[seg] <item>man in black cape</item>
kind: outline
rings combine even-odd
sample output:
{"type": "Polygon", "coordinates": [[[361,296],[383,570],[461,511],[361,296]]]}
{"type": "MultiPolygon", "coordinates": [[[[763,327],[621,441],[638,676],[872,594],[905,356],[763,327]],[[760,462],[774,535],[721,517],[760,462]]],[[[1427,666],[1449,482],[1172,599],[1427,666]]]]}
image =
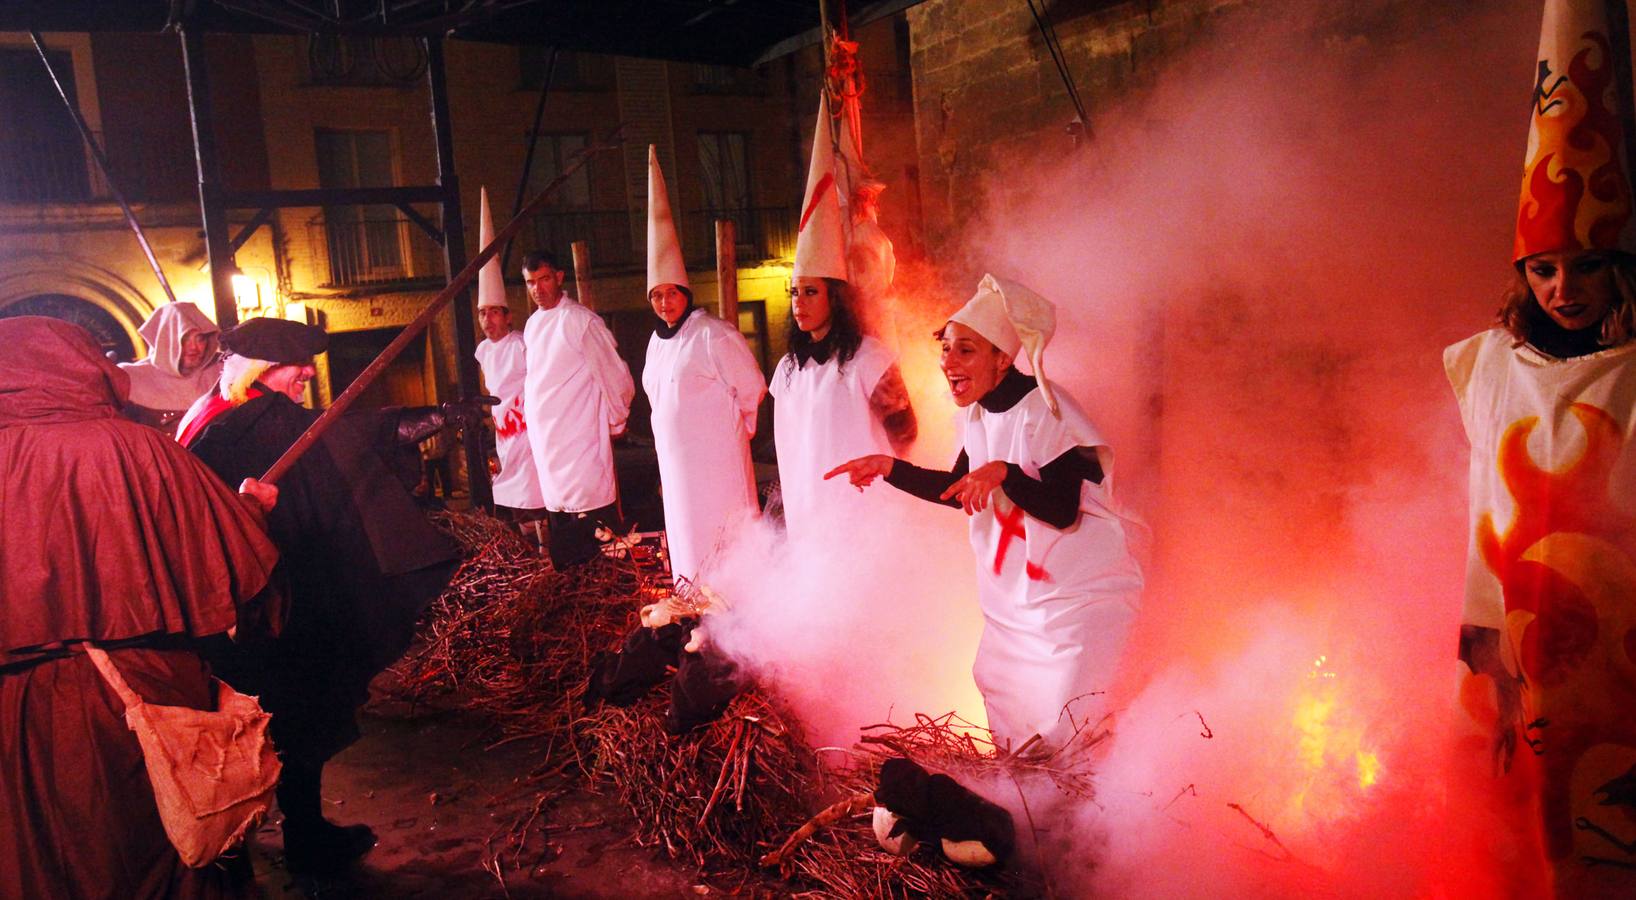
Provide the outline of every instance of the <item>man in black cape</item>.
{"type": "MultiPolygon", "coordinates": [[[[367,699],[370,680],[405,652],[421,611],[444,589],[458,563],[458,547],[427,522],[384,454],[399,445],[411,445],[444,426],[448,408],[369,410],[344,416],[279,480],[280,501],[269,517],[269,532],[281,555],[279,570],[289,593],[289,617],[279,638],[226,648],[212,663],[237,690],[261,695],[285,769],[276,794],[284,814],[285,863],[295,872],[328,873],[343,867],[372,849],[376,837],[368,825],[338,826],[323,819],[320,792],[323,764],[360,736],[354,713],[367,699]]],[[[327,336],[321,328],[278,319],[256,318],[222,334],[226,358],[219,389],[201,398],[183,421],[179,439],[229,485],[264,473],[320,414],[299,404],[314,373],[313,357],[327,348],[327,336]]]]}

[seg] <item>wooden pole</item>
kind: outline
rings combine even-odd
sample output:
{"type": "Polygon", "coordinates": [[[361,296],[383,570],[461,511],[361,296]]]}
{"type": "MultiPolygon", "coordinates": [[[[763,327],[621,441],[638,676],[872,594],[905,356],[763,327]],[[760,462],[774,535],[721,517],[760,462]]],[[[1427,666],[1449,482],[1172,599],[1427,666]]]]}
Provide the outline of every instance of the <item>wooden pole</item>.
{"type": "Polygon", "coordinates": [[[719,296],[718,316],[736,328],[738,323],[738,297],[736,251],[736,227],[734,221],[717,219],[715,223],[716,251],[716,268],[719,296]]]}
{"type": "Polygon", "coordinates": [[[464,291],[485,263],[499,254],[507,241],[519,231],[527,220],[546,204],[593,155],[616,148],[623,140],[623,126],[619,126],[604,139],[577,153],[556,177],[482,248],[409,325],[381,352],[267,471],[259,480],[272,484],[283,476],[353,402],[430,323],[453,298],[464,291]]]}
{"type": "Polygon", "coordinates": [[[591,278],[591,265],[588,246],[586,241],[574,241],[571,245],[572,259],[578,303],[594,311],[596,307],[591,278]]]}

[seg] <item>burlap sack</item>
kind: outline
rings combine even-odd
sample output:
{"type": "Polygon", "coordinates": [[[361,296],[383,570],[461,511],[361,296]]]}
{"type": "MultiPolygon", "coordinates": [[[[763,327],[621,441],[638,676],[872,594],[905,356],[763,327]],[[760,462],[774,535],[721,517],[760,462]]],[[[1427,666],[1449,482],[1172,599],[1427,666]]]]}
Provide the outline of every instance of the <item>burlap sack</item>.
{"type": "Polygon", "coordinates": [[[86,645],[85,650],[106,681],[125,704],[125,720],[139,741],[164,829],[185,864],[196,868],[210,864],[261,822],[270,805],[281,767],[267,733],[270,717],[251,696],[241,694],[217,679],[217,710],[211,711],[146,703],[130,689],[104,650],[86,645]]]}

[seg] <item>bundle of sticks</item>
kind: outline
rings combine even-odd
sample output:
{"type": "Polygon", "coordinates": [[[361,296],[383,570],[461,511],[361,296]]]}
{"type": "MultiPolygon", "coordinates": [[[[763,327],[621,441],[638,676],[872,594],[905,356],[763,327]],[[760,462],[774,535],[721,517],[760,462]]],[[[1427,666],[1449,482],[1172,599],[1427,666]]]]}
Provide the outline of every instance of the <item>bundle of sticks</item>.
{"type": "MultiPolygon", "coordinates": [[[[1085,727],[1063,747],[1049,754],[997,752],[987,732],[949,715],[865,727],[856,746],[845,751],[808,745],[795,718],[767,689],[753,686],[734,699],[720,719],[677,738],[665,732],[668,691],[657,688],[629,707],[581,705],[593,657],[614,648],[640,623],[639,610],[673,593],[662,572],[632,559],[606,559],[567,573],[554,572],[512,526],[484,514],[439,513],[435,522],[461,544],[465,563],[425,617],[421,640],[396,667],[399,694],[412,701],[452,692],[503,731],[503,740],[539,736],[547,741],[542,772],[581,775],[612,786],[616,799],[632,816],[635,841],[709,869],[734,871],[742,881],[786,880],[780,888],[800,897],[899,898],[1030,897],[1050,893],[1038,875],[1014,863],[997,871],[958,869],[929,849],[898,857],[880,850],[869,822],[882,761],[898,755],[967,784],[1000,782],[1048,782],[1061,794],[1090,797],[1088,754],[1107,734],[1098,727],[1085,727]]],[[[1027,842],[1032,824],[1018,821],[1019,840],[1027,842]]]]}
{"type": "Polygon", "coordinates": [[[589,748],[585,758],[585,773],[614,787],[616,799],[633,814],[638,844],[664,847],[671,856],[689,859],[701,866],[726,862],[753,868],[755,856],[809,814],[809,789],[816,776],[812,755],[791,718],[769,698],[753,688],[734,698],[722,718],[678,738],[665,732],[665,693],[658,691],[628,708],[606,707],[589,713],[583,725],[589,748]]]}
{"type": "Polygon", "coordinates": [[[439,693],[458,693],[464,707],[478,711],[508,738],[545,737],[549,752],[572,745],[572,727],[580,712],[578,704],[594,655],[615,645],[636,623],[640,606],[663,594],[658,572],[640,567],[629,559],[602,559],[566,572],[554,571],[511,525],[481,513],[434,513],[434,522],[461,545],[464,560],[449,585],[424,615],[418,642],[395,667],[397,692],[408,701],[426,700],[439,693]]]}

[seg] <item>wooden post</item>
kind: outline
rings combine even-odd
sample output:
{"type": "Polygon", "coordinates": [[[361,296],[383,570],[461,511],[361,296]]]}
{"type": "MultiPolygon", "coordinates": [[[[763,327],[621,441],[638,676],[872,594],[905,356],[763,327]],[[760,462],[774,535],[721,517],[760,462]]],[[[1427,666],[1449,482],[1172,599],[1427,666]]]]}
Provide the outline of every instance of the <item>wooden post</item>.
{"type": "Polygon", "coordinates": [[[716,251],[716,268],[719,296],[719,317],[736,328],[738,324],[738,301],[736,251],[736,229],[734,221],[717,219],[715,223],[716,251]]]}
{"type": "Polygon", "coordinates": [[[591,281],[591,266],[587,241],[575,241],[571,245],[575,281],[578,302],[588,308],[595,310],[595,304],[591,281]]]}

